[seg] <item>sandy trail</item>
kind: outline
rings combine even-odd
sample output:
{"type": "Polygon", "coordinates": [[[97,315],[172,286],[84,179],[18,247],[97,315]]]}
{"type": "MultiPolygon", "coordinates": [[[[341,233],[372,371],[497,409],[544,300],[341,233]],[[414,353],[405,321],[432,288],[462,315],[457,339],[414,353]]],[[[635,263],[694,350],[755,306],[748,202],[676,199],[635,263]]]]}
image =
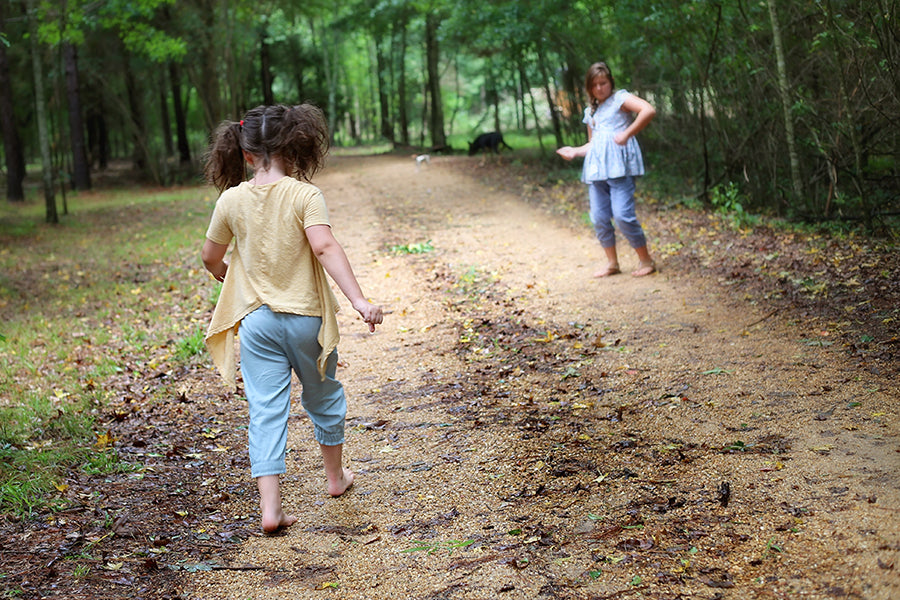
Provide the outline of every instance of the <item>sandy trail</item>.
{"type": "MultiPolygon", "coordinates": [[[[900,470],[896,383],[863,378],[832,348],[802,343],[816,334],[748,302],[737,308],[685,274],[666,271],[665,256],[656,257],[662,270],[652,277],[593,279],[602,253],[587,228],[577,231],[518,199],[514,189],[496,188],[459,174],[459,164],[478,169],[475,159],[437,158],[419,168],[409,158],[335,158],[316,183],[324,190],[336,236],[343,243],[365,291],[389,312],[381,329],[372,336],[342,298],[339,377],[349,393],[346,462],[357,474],[356,485],[340,499],[328,499],[308,419],[298,410],[290,428],[288,467],[283,486],[286,507],[300,518],[283,536],[250,538],[229,561],[254,570],[219,570],[186,575],[185,596],[198,599],[355,598],[515,598],[666,597],[729,598],[836,597],[882,599],[900,596],[896,565],[900,543],[900,470]],[[499,360],[504,339],[527,340],[528,363],[499,360]],[[391,246],[431,242],[433,250],[420,254],[390,252],[391,246]],[[730,483],[730,503],[717,502],[723,481],[730,483]],[[626,525],[635,510],[643,520],[626,525]]],[[[631,272],[637,258],[619,242],[623,272],[631,272]]],[[[646,220],[648,233],[665,224],[646,220]]]]}

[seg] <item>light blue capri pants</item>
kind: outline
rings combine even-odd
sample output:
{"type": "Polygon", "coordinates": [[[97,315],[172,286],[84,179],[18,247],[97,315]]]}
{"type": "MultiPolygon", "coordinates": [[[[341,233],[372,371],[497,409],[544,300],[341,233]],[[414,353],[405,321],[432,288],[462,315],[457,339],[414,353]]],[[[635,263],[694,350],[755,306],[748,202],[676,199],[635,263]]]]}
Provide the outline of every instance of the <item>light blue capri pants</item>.
{"type": "Polygon", "coordinates": [[[626,176],[607,180],[588,182],[588,186],[590,209],[590,218],[595,230],[596,236],[603,248],[614,247],[616,243],[613,220],[633,248],[640,248],[646,246],[646,239],[641,225],[636,217],[634,196],[635,188],[634,176],[626,176]]]}
{"type": "Polygon", "coordinates": [[[320,444],[328,446],[341,445],[344,441],[344,427],[347,404],[342,385],[335,378],[337,351],[333,352],[326,363],[326,379],[322,380],[315,362],[321,350],[317,337],[322,318],[275,312],[265,305],[252,312],[242,320],[239,331],[240,341],[241,371],[249,407],[249,452],[252,478],[284,473],[292,372],[296,372],[302,385],[301,403],[314,425],[315,438],[320,444]]]}

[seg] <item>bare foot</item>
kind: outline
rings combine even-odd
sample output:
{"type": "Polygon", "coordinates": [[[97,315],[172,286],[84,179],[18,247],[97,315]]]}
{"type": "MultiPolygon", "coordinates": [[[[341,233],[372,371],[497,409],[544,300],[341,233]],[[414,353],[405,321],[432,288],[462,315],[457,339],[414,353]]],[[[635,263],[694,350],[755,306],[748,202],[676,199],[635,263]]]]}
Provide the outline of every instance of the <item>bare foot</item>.
{"type": "Polygon", "coordinates": [[[330,480],[328,481],[327,490],[332,497],[340,497],[345,491],[351,487],[355,478],[355,474],[347,468],[342,468],[342,477],[338,480],[333,482],[330,480]]]}
{"type": "Polygon", "coordinates": [[[638,268],[632,272],[632,276],[636,277],[640,277],[652,274],[656,271],[655,264],[652,260],[648,262],[641,261],[638,268]]]}
{"type": "Polygon", "coordinates": [[[609,263],[605,268],[598,271],[594,273],[594,277],[598,278],[605,277],[617,274],[621,272],[618,264],[614,263],[609,263]]]}
{"type": "Polygon", "coordinates": [[[270,534],[275,533],[284,528],[290,527],[292,525],[297,521],[297,517],[285,514],[280,508],[277,513],[271,515],[263,514],[262,521],[262,528],[265,534],[270,534]]]}

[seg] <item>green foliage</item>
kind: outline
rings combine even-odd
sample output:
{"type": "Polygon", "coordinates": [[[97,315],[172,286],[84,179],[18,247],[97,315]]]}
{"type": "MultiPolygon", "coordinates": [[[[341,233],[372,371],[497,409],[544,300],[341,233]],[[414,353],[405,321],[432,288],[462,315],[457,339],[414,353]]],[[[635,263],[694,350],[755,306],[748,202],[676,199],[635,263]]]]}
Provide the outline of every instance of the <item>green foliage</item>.
{"type": "Polygon", "coordinates": [[[729,219],[733,226],[738,227],[744,227],[753,226],[758,223],[758,218],[748,213],[745,209],[744,205],[746,198],[742,195],[738,186],[733,181],[725,185],[720,185],[713,188],[710,192],[710,199],[711,203],[717,212],[729,219]]]}
{"type": "Polygon", "coordinates": [[[398,254],[420,254],[432,252],[434,248],[430,239],[423,243],[419,242],[391,246],[391,251],[398,254]]]}
{"type": "MultiPolygon", "coordinates": [[[[107,115],[119,157],[137,157],[144,178],[161,184],[195,176],[197,165],[175,165],[161,132],[174,130],[170,120],[177,102],[171,84],[181,84],[179,101],[188,98],[184,138],[194,156],[202,154],[212,129],[224,118],[237,119],[241,111],[272,96],[275,102],[314,101],[325,108],[336,149],[362,148],[367,152],[431,147],[435,142],[430,117],[438,104],[449,145],[462,152],[477,133],[499,129],[513,148],[513,163],[538,153],[552,160],[555,146],[586,141],[580,112],[586,101],[581,80],[588,64],[602,58],[611,66],[618,86],[646,98],[659,110],[656,119],[639,136],[651,177],[679,186],[673,194],[705,198],[712,181],[741,182],[739,198],[728,183],[718,187],[715,207],[741,228],[755,224],[750,212],[808,221],[852,221],[879,235],[897,230],[899,164],[892,115],[900,114],[894,59],[900,51],[893,15],[875,3],[831,2],[783,3],[780,19],[791,87],[787,103],[800,165],[789,161],[782,101],[775,87],[778,76],[772,54],[772,22],[765,3],[657,2],[638,0],[607,2],[432,0],[428,1],[354,0],[338,3],[270,2],[262,12],[254,2],[236,0],[213,12],[200,3],[151,0],[67,1],[35,0],[38,37],[46,45],[77,44],[82,87],[105,90],[102,104],[96,96],[82,97],[84,113],[107,115]],[[427,91],[425,23],[436,23],[440,89],[436,99],[427,91]],[[793,185],[797,169],[802,176],[799,193],[793,185]]],[[[25,28],[7,31],[14,105],[33,95],[25,28]]],[[[63,70],[48,70],[49,89],[63,89],[63,70]]],[[[65,122],[63,101],[55,109],[56,124],[65,122]]]]}
{"type": "Polygon", "coordinates": [[[117,451],[113,449],[109,449],[104,451],[93,452],[86,456],[81,468],[86,473],[90,475],[109,475],[115,473],[127,473],[136,471],[140,469],[140,465],[124,462],[121,460],[117,451]]]}
{"type": "Polygon", "coordinates": [[[161,63],[171,59],[182,59],[186,54],[187,46],[184,40],[160,29],[154,23],[158,8],[174,4],[174,0],[116,0],[99,3],[85,0],[71,0],[65,4],[65,13],[60,13],[58,3],[44,0],[37,6],[38,36],[43,43],[54,46],[64,43],[84,45],[87,35],[102,30],[114,31],[118,34],[129,52],[148,57],[154,62],[161,63]]]}
{"type": "Polygon", "coordinates": [[[81,579],[85,578],[89,575],[91,571],[91,566],[83,564],[79,564],[74,567],[72,573],[72,577],[76,579],[81,579]]]}

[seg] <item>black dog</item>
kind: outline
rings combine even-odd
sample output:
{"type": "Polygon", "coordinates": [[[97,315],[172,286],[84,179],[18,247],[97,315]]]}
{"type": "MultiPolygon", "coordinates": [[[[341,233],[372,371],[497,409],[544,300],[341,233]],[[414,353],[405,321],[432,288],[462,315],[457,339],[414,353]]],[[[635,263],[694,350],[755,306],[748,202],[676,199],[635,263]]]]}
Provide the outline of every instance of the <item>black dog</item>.
{"type": "Polygon", "coordinates": [[[512,149],[504,140],[502,134],[498,132],[491,132],[479,135],[474,142],[469,143],[469,148],[468,155],[473,156],[480,150],[485,152],[489,151],[492,153],[499,154],[501,145],[510,150],[512,149]]]}

